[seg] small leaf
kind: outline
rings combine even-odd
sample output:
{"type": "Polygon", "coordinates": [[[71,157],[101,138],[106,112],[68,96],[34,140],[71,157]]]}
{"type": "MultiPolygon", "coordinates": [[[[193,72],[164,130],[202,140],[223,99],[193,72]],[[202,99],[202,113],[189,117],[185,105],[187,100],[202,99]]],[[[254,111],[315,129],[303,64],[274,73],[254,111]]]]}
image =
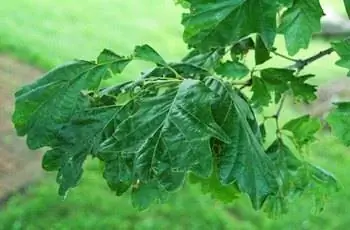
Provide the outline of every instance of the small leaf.
{"type": "Polygon", "coordinates": [[[282,94],[289,90],[289,82],[293,80],[296,77],[293,75],[294,71],[293,70],[278,68],[266,68],[261,71],[261,77],[266,85],[269,91],[274,91],[275,96],[275,103],[277,103],[280,101],[282,94]]]}
{"type": "Polygon", "coordinates": [[[319,32],[321,29],[321,24],[320,19],[324,14],[320,4],[319,0],[295,0],[293,5],[286,10],[283,14],[281,18],[281,23],[279,27],[279,32],[283,34],[285,38],[286,46],[289,55],[293,56],[302,48],[306,49],[310,42],[313,33],[319,32]]]}
{"type": "Polygon", "coordinates": [[[269,50],[264,43],[262,39],[258,34],[256,38],[255,53],[255,61],[256,65],[259,65],[264,63],[271,58],[269,50]]]}
{"type": "Polygon", "coordinates": [[[121,56],[116,54],[112,51],[107,49],[104,49],[100,54],[97,59],[97,63],[100,64],[102,64],[115,61],[116,60],[125,59],[121,56]]]}
{"type": "Polygon", "coordinates": [[[345,68],[350,69],[350,40],[346,40],[348,39],[338,42],[332,42],[332,46],[336,53],[339,55],[340,59],[335,63],[339,66],[345,68]]]}
{"type": "Polygon", "coordinates": [[[290,84],[292,92],[294,97],[297,101],[301,101],[305,103],[308,103],[316,99],[317,98],[316,93],[317,90],[315,85],[312,85],[304,82],[311,78],[315,76],[313,75],[304,75],[302,76],[296,77],[292,80],[290,84]]]}
{"type": "Polygon", "coordinates": [[[316,133],[321,127],[320,121],[316,118],[309,117],[311,116],[309,115],[305,115],[298,118],[291,120],[285,124],[282,128],[283,129],[292,132],[294,141],[298,147],[301,147],[315,140],[315,136],[314,136],[316,133]]]}
{"type": "Polygon", "coordinates": [[[227,185],[223,185],[219,180],[217,173],[217,169],[216,171],[215,169],[209,178],[202,178],[197,176],[193,174],[190,174],[189,177],[190,182],[194,184],[200,184],[201,186],[201,191],[205,194],[210,194],[212,198],[217,199],[225,203],[229,203],[238,198],[240,193],[236,185],[234,184],[227,185]]]}
{"type": "Polygon", "coordinates": [[[240,79],[248,75],[249,73],[249,69],[243,64],[237,61],[227,61],[224,63],[222,63],[215,68],[215,71],[220,75],[233,78],[236,79],[240,79]]]}
{"type": "Polygon", "coordinates": [[[337,138],[343,143],[347,146],[350,146],[350,102],[339,102],[341,103],[336,103],[336,108],[332,110],[326,119],[330,126],[332,131],[337,138]]]}
{"type": "Polygon", "coordinates": [[[266,85],[265,86],[265,82],[260,78],[255,76],[252,79],[252,87],[251,89],[253,93],[251,100],[254,106],[255,107],[259,108],[260,107],[268,106],[271,100],[271,97],[266,85]]]}
{"type": "Polygon", "coordinates": [[[148,45],[144,45],[140,46],[137,46],[135,47],[134,56],[142,60],[152,62],[158,65],[166,66],[167,64],[163,58],[151,47],[148,45]]]}

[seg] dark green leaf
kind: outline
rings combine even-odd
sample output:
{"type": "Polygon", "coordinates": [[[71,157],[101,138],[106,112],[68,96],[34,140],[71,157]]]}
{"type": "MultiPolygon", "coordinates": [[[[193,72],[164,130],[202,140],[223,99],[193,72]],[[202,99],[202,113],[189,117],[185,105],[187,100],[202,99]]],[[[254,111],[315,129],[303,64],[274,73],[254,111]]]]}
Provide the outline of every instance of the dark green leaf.
{"type": "Polygon", "coordinates": [[[206,82],[210,88],[221,97],[214,106],[214,116],[217,122],[226,132],[230,137],[231,143],[221,145],[220,157],[218,160],[218,168],[220,181],[225,184],[236,183],[240,191],[248,193],[254,208],[259,209],[267,197],[276,193],[277,187],[276,175],[274,173],[274,167],[265,152],[260,140],[252,129],[252,123],[255,123],[254,127],[259,127],[248,102],[229,86],[215,79],[210,79],[206,82]]]}
{"type": "Polygon", "coordinates": [[[125,59],[121,56],[116,54],[112,51],[107,49],[104,49],[100,54],[97,59],[97,63],[100,64],[102,64],[115,61],[118,60],[125,59]]]}
{"type": "Polygon", "coordinates": [[[277,2],[280,6],[289,8],[290,7],[293,5],[294,1],[295,0],[277,0],[277,2]]]}
{"type": "Polygon", "coordinates": [[[215,69],[216,73],[220,75],[236,79],[240,79],[244,77],[249,74],[249,70],[247,66],[240,62],[236,61],[226,61],[226,62],[219,64],[215,69]]]}
{"type": "Polygon", "coordinates": [[[311,78],[315,76],[313,75],[302,75],[304,76],[296,77],[294,78],[292,82],[291,80],[290,86],[294,97],[297,101],[301,101],[305,103],[308,103],[316,99],[317,98],[316,93],[317,90],[315,85],[312,85],[304,82],[311,78]]]}
{"type": "Polygon", "coordinates": [[[349,19],[350,19],[350,0],[343,0],[346,11],[349,19]]]}
{"type": "Polygon", "coordinates": [[[140,46],[137,46],[135,47],[134,56],[142,60],[152,62],[158,65],[166,66],[167,64],[163,58],[151,47],[148,45],[144,45],[140,46]]]}
{"type": "Polygon", "coordinates": [[[117,159],[123,156],[132,162],[132,169],[133,181],[138,180],[142,183],[145,184],[155,180],[168,191],[174,190],[181,186],[187,171],[191,171],[197,175],[207,177],[212,173],[213,158],[210,146],[210,139],[215,137],[227,143],[231,140],[226,134],[215,122],[211,114],[211,105],[215,99],[215,95],[200,81],[187,79],[183,81],[179,86],[167,91],[160,95],[156,96],[141,98],[137,103],[139,107],[137,111],[117,127],[114,134],[102,144],[102,148],[100,152],[101,156],[106,159],[117,159]]]}
{"type": "Polygon", "coordinates": [[[149,207],[154,201],[162,203],[162,202],[166,201],[168,196],[166,191],[156,182],[152,182],[150,183],[144,184],[140,183],[136,185],[135,186],[132,191],[132,202],[133,206],[139,210],[143,210],[149,207]]]}
{"type": "Polygon", "coordinates": [[[225,54],[224,50],[220,49],[217,49],[203,53],[201,53],[197,50],[192,50],[187,56],[182,59],[183,62],[189,63],[203,68],[209,70],[213,69],[219,62],[220,60],[225,54]]]}
{"type": "Polygon", "coordinates": [[[258,65],[262,64],[271,58],[269,50],[266,46],[261,37],[258,35],[256,39],[255,54],[255,61],[256,65],[258,65]]]}
{"type": "Polygon", "coordinates": [[[291,120],[284,125],[282,129],[290,131],[293,135],[293,138],[295,142],[298,147],[301,147],[315,140],[315,136],[314,136],[316,133],[321,127],[320,121],[316,118],[309,117],[311,116],[309,115],[305,115],[298,118],[291,120]]]}
{"type": "Polygon", "coordinates": [[[281,23],[279,27],[279,32],[283,34],[285,38],[286,45],[289,55],[293,56],[302,48],[308,48],[313,33],[321,31],[321,26],[320,19],[324,14],[320,4],[319,0],[295,0],[293,5],[284,12],[281,19],[281,23]]]}
{"type": "Polygon", "coordinates": [[[247,36],[253,33],[257,33],[261,35],[264,42],[267,47],[271,47],[273,45],[276,33],[276,21],[277,5],[275,1],[263,0],[225,0],[219,1],[211,0],[207,1],[190,0],[186,1],[191,4],[190,13],[184,14],[182,24],[185,26],[184,37],[185,42],[191,46],[205,50],[215,47],[222,47],[234,43],[247,36]]]}
{"type": "Polygon", "coordinates": [[[303,162],[299,160],[285,144],[280,140],[276,140],[267,148],[266,152],[274,164],[276,169],[277,169],[276,173],[280,182],[279,194],[268,199],[266,203],[265,210],[273,216],[277,216],[283,213],[286,213],[288,209],[288,204],[290,197],[293,197],[296,189],[306,189],[304,188],[300,188],[296,185],[298,184],[297,180],[299,179],[296,175],[300,167],[303,166],[303,162]]]}
{"type": "Polygon", "coordinates": [[[350,146],[350,102],[342,102],[340,103],[336,103],[336,107],[335,109],[331,111],[327,118],[327,121],[331,127],[332,133],[343,142],[346,146],[350,146]]]}
{"type": "Polygon", "coordinates": [[[16,108],[13,115],[13,119],[18,135],[23,136],[27,134],[27,144],[32,149],[36,149],[45,146],[54,146],[57,142],[56,137],[57,133],[64,124],[69,121],[74,114],[86,108],[89,104],[88,98],[81,94],[81,90],[95,90],[99,87],[101,80],[109,74],[109,70],[112,65],[118,65],[118,72],[122,71],[126,63],[124,59],[118,59],[109,63],[98,65],[89,62],[79,61],[61,66],[49,72],[36,82],[22,88],[15,94],[16,98],[16,108]]]}
{"type": "Polygon", "coordinates": [[[265,83],[269,91],[274,91],[275,97],[275,103],[279,102],[281,98],[281,95],[286,92],[289,88],[289,82],[294,80],[295,76],[293,75],[294,71],[293,70],[278,68],[266,68],[268,69],[263,69],[261,72],[261,77],[265,83]]]}
{"type": "Polygon", "coordinates": [[[271,100],[271,97],[266,85],[265,86],[265,82],[260,78],[255,76],[252,79],[252,87],[251,89],[253,93],[251,100],[255,108],[256,107],[261,107],[268,106],[271,100]]]}
{"type": "Polygon", "coordinates": [[[58,170],[57,181],[60,185],[59,191],[60,195],[65,195],[68,189],[76,186],[83,172],[82,166],[88,154],[94,155],[97,151],[105,133],[109,125],[114,124],[116,117],[119,113],[120,108],[115,106],[84,110],[78,113],[73,116],[70,122],[63,126],[56,136],[57,142],[53,148],[45,153],[42,164],[44,169],[49,170],[58,170]]]}
{"type": "Polygon", "coordinates": [[[249,51],[255,48],[255,45],[253,39],[250,37],[247,38],[242,40],[233,45],[231,49],[230,50],[231,59],[234,61],[238,61],[242,59],[249,51]]]}

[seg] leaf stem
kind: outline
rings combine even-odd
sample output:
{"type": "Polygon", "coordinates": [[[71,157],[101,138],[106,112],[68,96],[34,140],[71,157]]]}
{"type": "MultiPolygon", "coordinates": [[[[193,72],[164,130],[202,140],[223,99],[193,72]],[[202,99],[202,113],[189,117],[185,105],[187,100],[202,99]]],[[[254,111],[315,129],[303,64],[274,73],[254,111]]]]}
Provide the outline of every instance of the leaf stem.
{"type": "Polygon", "coordinates": [[[297,62],[298,60],[287,56],[277,52],[278,51],[270,51],[277,56],[278,56],[290,61],[297,62]]]}

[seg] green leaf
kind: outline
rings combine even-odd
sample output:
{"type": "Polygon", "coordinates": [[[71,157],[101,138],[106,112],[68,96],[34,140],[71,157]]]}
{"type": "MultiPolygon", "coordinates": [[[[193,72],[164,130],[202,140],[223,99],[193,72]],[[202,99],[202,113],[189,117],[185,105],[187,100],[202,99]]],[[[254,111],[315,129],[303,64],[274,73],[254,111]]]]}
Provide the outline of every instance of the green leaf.
{"type": "Polygon", "coordinates": [[[308,48],[313,33],[321,31],[321,26],[320,19],[324,14],[320,4],[319,0],[295,0],[293,5],[284,12],[281,18],[281,23],[279,27],[279,33],[282,33],[284,35],[287,49],[288,53],[292,56],[296,54],[300,49],[304,48],[304,49],[308,48]]]}
{"type": "Polygon", "coordinates": [[[342,40],[344,41],[333,42],[331,43],[333,48],[340,58],[336,63],[339,66],[345,68],[350,69],[350,40],[342,40]]]}
{"type": "Polygon", "coordinates": [[[213,157],[210,146],[210,139],[215,137],[225,142],[230,142],[229,138],[226,134],[215,122],[211,114],[211,104],[215,101],[215,96],[201,81],[186,79],[178,86],[167,91],[160,95],[140,98],[136,103],[139,109],[127,119],[118,125],[113,135],[104,142],[100,151],[101,156],[105,159],[117,159],[123,156],[132,162],[132,169],[133,181],[138,180],[144,184],[155,181],[168,191],[173,191],[182,185],[187,171],[191,171],[199,176],[208,177],[212,172],[213,157]]]}
{"type": "Polygon", "coordinates": [[[277,169],[276,173],[280,182],[279,187],[280,185],[279,193],[277,196],[273,196],[268,199],[264,208],[272,217],[288,212],[288,203],[291,198],[295,195],[296,191],[299,192],[305,188],[298,187],[299,181],[298,183],[299,178],[297,174],[298,169],[303,166],[303,162],[299,160],[285,144],[280,139],[276,139],[267,149],[266,152],[274,164],[276,169],[277,169]]]}
{"type": "Polygon", "coordinates": [[[114,62],[116,60],[124,59],[123,57],[119,55],[114,53],[113,51],[106,49],[104,49],[100,54],[97,59],[97,63],[100,64],[102,64],[110,62],[114,62]]]}
{"type": "Polygon", "coordinates": [[[269,50],[264,43],[261,37],[259,35],[256,37],[255,54],[255,61],[256,65],[259,65],[264,63],[271,58],[269,50]]]}
{"type": "Polygon", "coordinates": [[[89,103],[88,99],[80,93],[83,90],[97,90],[102,79],[109,75],[109,70],[111,66],[118,66],[113,70],[121,72],[125,66],[130,60],[121,59],[117,59],[106,64],[96,65],[90,62],[80,61],[73,62],[56,68],[46,74],[39,80],[31,84],[24,87],[16,92],[16,104],[15,111],[13,115],[13,122],[17,131],[18,135],[23,136],[27,134],[27,143],[30,149],[35,149],[46,146],[53,146],[57,143],[56,137],[57,133],[64,124],[69,121],[74,114],[88,107],[89,103]]]}
{"type": "Polygon", "coordinates": [[[252,82],[252,87],[251,89],[253,93],[251,100],[254,107],[261,107],[268,106],[271,100],[271,97],[269,92],[265,83],[261,78],[254,76],[253,75],[252,82]]]}
{"type": "Polygon", "coordinates": [[[277,2],[280,6],[289,8],[292,7],[292,6],[294,2],[294,0],[277,0],[277,2]]]}
{"type": "Polygon", "coordinates": [[[192,64],[203,68],[209,70],[213,69],[219,62],[225,54],[224,50],[222,49],[215,49],[204,53],[202,53],[197,50],[193,50],[187,55],[182,59],[183,62],[192,64]]]}
{"type": "Polygon", "coordinates": [[[190,9],[190,13],[184,14],[182,23],[185,27],[184,36],[184,40],[192,47],[199,48],[203,50],[207,50],[211,48],[222,47],[237,42],[242,38],[254,33],[260,34],[264,42],[267,47],[272,47],[276,33],[276,21],[277,5],[275,1],[263,0],[225,0],[217,1],[211,0],[207,1],[189,0],[187,2],[191,4],[190,9]]]}
{"type": "Polygon", "coordinates": [[[268,196],[275,194],[278,186],[277,185],[276,177],[272,163],[267,156],[261,143],[261,135],[257,136],[256,131],[259,127],[249,104],[243,97],[228,85],[215,79],[207,79],[207,85],[221,97],[214,106],[214,116],[218,124],[224,129],[231,139],[231,143],[223,143],[219,154],[218,167],[220,181],[225,184],[236,183],[240,191],[248,194],[255,209],[259,209],[262,205],[268,196]]]}
{"type": "Polygon", "coordinates": [[[280,140],[275,140],[268,148],[266,152],[273,162],[278,170],[277,174],[280,182],[280,188],[277,196],[271,196],[266,202],[264,209],[268,212],[270,216],[277,216],[288,211],[288,205],[295,197],[302,195],[309,195],[310,191],[313,197],[320,201],[324,197],[328,195],[330,191],[335,191],[339,190],[339,185],[335,177],[325,170],[297,158],[292,152],[289,147],[280,140]]]}
{"type": "Polygon", "coordinates": [[[287,130],[291,132],[293,135],[293,139],[298,147],[301,147],[315,140],[315,135],[317,131],[321,128],[321,125],[319,119],[310,117],[310,115],[305,115],[294,119],[293,119],[286,123],[282,128],[283,130],[287,130]]]}
{"type": "Polygon", "coordinates": [[[151,47],[148,45],[144,45],[140,46],[137,46],[135,47],[134,56],[142,60],[152,62],[158,65],[166,66],[167,64],[163,58],[151,47]]]}
{"type": "Polygon", "coordinates": [[[344,5],[349,19],[350,19],[350,0],[343,0],[344,5]]]}
{"type": "Polygon", "coordinates": [[[148,208],[154,201],[161,203],[167,200],[167,193],[157,182],[154,182],[145,184],[140,183],[135,186],[132,191],[132,202],[133,206],[139,210],[144,210],[148,208]]]}
{"type": "Polygon", "coordinates": [[[317,90],[315,85],[312,85],[304,82],[311,78],[315,76],[316,75],[304,75],[302,76],[296,77],[291,81],[290,86],[294,97],[297,101],[301,101],[305,103],[308,103],[316,99],[317,98],[316,94],[317,90]]]}
{"type": "Polygon", "coordinates": [[[347,146],[350,146],[350,102],[339,102],[341,103],[336,103],[336,108],[332,110],[326,119],[328,123],[331,127],[332,133],[343,143],[347,146]]]}
{"type": "Polygon", "coordinates": [[[275,103],[279,102],[281,98],[281,95],[287,91],[288,91],[289,87],[289,82],[291,81],[296,77],[293,75],[294,71],[293,70],[278,68],[267,68],[262,70],[261,69],[260,75],[261,73],[261,78],[264,82],[265,83],[268,90],[269,91],[274,91],[275,97],[275,103]]]}
{"type": "Polygon", "coordinates": [[[226,62],[219,64],[215,69],[216,73],[220,75],[236,79],[240,79],[248,75],[249,74],[249,70],[247,66],[240,62],[236,61],[226,61],[226,62]]]}
{"type": "Polygon", "coordinates": [[[82,167],[85,160],[88,155],[95,155],[98,150],[99,145],[108,129],[115,121],[116,117],[119,113],[120,108],[115,106],[109,106],[111,107],[92,108],[81,111],[72,117],[69,123],[65,124],[57,134],[57,142],[53,148],[45,153],[42,164],[43,168],[50,171],[53,170],[58,170],[57,181],[60,185],[59,192],[60,195],[64,196],[68,189],[76,186],[82,175],[83,171],[82,167]]]}
{"type": "Polygon", "coordinates": [[[210,194],[212,198],[217,199],[225,203],[229,203],[238,198],[240,193],[236,185],[234,184],[227,185],[223,185],[219,180],[217,173],[217,170],[214,170],[212,174],[211,174],[209,178],[205,178],[199,177],[193,174],[189,174],[189,181],[194,184],[200,184],[201,186],[201,191],[205,194],[210,194]]]}

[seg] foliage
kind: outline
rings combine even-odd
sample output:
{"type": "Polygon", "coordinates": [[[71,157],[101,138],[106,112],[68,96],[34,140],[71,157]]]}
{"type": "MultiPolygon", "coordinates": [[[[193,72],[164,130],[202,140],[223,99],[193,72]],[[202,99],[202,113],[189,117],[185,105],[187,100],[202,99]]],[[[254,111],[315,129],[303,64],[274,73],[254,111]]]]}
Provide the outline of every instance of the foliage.
{"type": "MultiPolygon", "coordinates": [[[[284,35],[287,49],[290,56],[297,54],[300,49],[308,47],[312,33],[319,31],[323,12],[318,0],[271,1],[259,0],[259,8],[253,0],[183,1],[178,1],[186,10],[183,16],[184,33],[183,37],[189,48],[189,53],[180,62],[168,62],[149,45],[136,46],[132,55],[123,56],[106,49],[102,51],[95,61],[76,61],[56,67],[32,84],[25,86],[16,93],[16,109],[12,119],[19,136],[27,136],[28,148],[50,147],[43,159],[43,169],[58,171],[57,180],[60,195],[65,196],[70,188],[76,187],[82,176],[84,163],[89,155],[103,162],[103,176],[111,189],[119,196],[130,190],[133,205],[139,209],[146,209],[152,202],[164,202],[170,193],[182,187],[188,174],[194,177],[191,181],[202,184],[204,190],[225,201],[232,200],[240,194],[248,194],[254,208],[267,210],[271,215],[287,211],[287,205],[292,198],[312,190],[321,198],[329,189],[338,188],[337,182],[331,174],[307,162],[302,153],[308,144],[316,140],[315,135],[321,126],[318,120],[307,115],[294,119],[282,126],[279,119],[286,96],[292,97],[297,101],[309,103],[316,98],[315,92],[318,87],[307,82],[314,74],[300,74],[306,65],[334,51],[341,58],[336,64],[349,69],[349,40],[333,42],[332,47],[306,59],[294,59],[278,53],[273,44],[278,33],[284,35]],[[154,63],[155,67],[136,80],[105,88],[101,86],[105,80],[119,75],[130,62],[140,60],[154,63]],[[295,62],[288,67],[265,68],[263,64],[269,61],[273,53],[295,62]],[[270,119],[276,120],[276,138],[271,144],[265,141],[266,132],[273,132],[264,128],[265,121],[270,119]],[[272,104],[278,104],[276,113],[270,116],[264,115],[264,109],[272,104]],[[250,67],[245,64],[245,59],[252,51],[255,58],[255,66],[250,67]]],[[[330,115],[329,122],[343,142],[349,143],[346,127],[340,128],[348,119],[343,119],[349,111],[345,109],[337,109],[330,115]]]]}

